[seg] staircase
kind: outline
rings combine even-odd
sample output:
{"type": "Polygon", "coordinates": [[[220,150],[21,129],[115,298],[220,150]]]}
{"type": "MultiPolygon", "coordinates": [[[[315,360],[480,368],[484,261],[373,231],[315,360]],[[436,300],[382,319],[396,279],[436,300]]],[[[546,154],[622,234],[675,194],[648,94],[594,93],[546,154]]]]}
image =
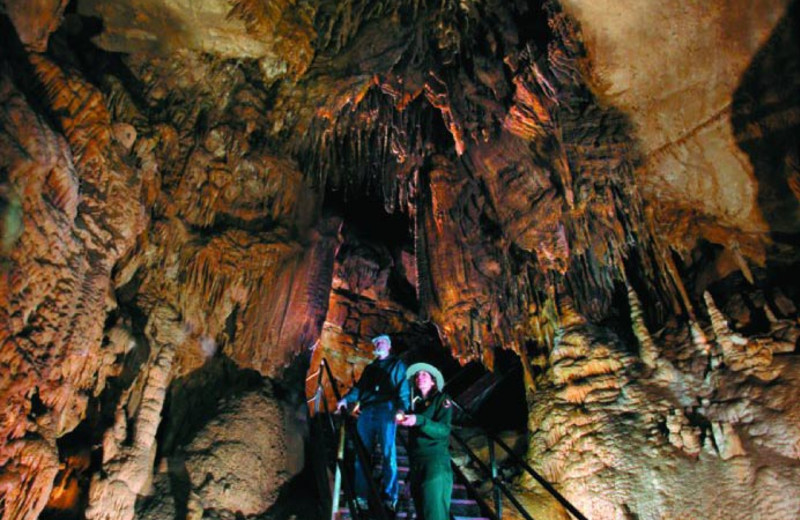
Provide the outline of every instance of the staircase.
{"type": "MultiPolygon", "coordinates": [[[[399,427],[397,437],[397,453],[398,477],[400,488],[397,510],[394,516],[395,519],[413,520],[417,518],[414,508],[413,500],[408,486],[409,460],[406,448],[408,429],[399,427]]],[[[476,500],[470,497],[465,484],[456,481],[457,477],[454,474],[454,484],[452,489],[451,508],[451,520],[490,520],[488,516],[483,515],[480,506],[476,500]]],[[[346,504],[344,495],[342,495],[339,502],[341,505],[337,517],[342,520],[353,518],[346,504]]],[[[381,466],[379,462],[374,469],[373,473],[377,479],[381,473],[381,466]]]]}
{"type": "MultiPolygon", "coordinates": [[[[364,520],[375,517],[380,520],[407,519],[412,520],[417,518],[408,487],[409,462],[406,449],[408,429],[399,428],[397,446],[400,488],[400,496],[396,513],[391,515],[382,509],[370,511],[349,511],[342,491],[352,490],[352,465],[346,463],[345,452],[352,452],[362,460],[369,458],[358,438],[355,425],[352,420],[341,416],[337,421],[325,398],[324,383],[328,382],[336,402],[342,399],[327,361],[323,359],[317,372],[307,378],[317,378],[315,395],[307,401],[313,411],[312,431],[319,442],[312,443],[314,450],[315,472],[323,499],[331,506],[327,512],[333,520],[342,519],[364,520]],[[332,441],[338,437],[336,452],[332,458],[326,449],[331,445],[325,439],[332,441]],[[345,439],[355,439],[356,450],[345,450],[345,439]],[[331,468],[335,469],[334,474],[330,474],[331,468]]],[[[585,516],[502,440],[494,434],[486,432],[490,460],[488,464],[480,459],[455,430],[451,434],[451,440],[461,446],[493,486],[494,506],[490,506],[481,498],[471,492],[475,490],[470,483],[460,478],[461,470],[454,466],[454,483],[451,493],[451,520],[498,520],[505,516],[503,503],[506,499],[525,520],[534,520],[526,510],[524,506],[498,475],[494,452],[497,446],[503,449],[514,463],[534,479],[577,520],[587,520],[585,516]]],[[[493,386],[487,378],[473,384],[473,394],[483,396],[487,387],[493,386]]],[[[473,423],[475,418],[454,399],[455,408],[473,423]]],[[[377,502],[377,491],[373,485],[369,492],[377,502]]],[[[380,475],[380,467],[375,467],[373,475],[380,475]]]]}

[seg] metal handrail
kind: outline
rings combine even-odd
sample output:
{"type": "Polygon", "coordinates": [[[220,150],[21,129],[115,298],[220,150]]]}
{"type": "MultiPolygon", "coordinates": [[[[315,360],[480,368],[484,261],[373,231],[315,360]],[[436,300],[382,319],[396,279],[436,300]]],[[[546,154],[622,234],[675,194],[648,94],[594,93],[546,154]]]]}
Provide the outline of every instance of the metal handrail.
{"type": "MultiPolygon", "coordinates": [[[[353,439],[355,446],[355,454],[365,472],[369,469],[368,454],[355,426],[348,416],[342,416],[339,435],[339,444],[337,450],[336,468],[339,475],[349,476],[344,463],[344,444],[346,435],[353,439]]],[[[335,434],[336,428],[327,401],[324,397],[323,376],[326,374],[337,403],[342,399],[328,362],[323,358],[320,363],[320,367],[317,373],[313,374],[308,378],[317,376],[317,389],[315,397],[316,402],[315,407],[319,407],[319,399],[323,402],[332,430],[335,434]]],[[[390,520],[381,502],[379,492],[375,489],[375,484],[368,475],[367,481],[370,498],[370,511],[377,514],[378,520],[390,520]]],[[[351,480],[345,477],[342,481],[345,488],[345,494],[351,513],[356,520],[360,517],[360,510],[355,504],[355,494],[351,488],[351,480]]],[[[333,506],[338,506],[338,490],[333,490],[337,497],[332,497],[331,510],[331,520],[335,518],[336,511],[333,506]]],[[[336,487],[336,476],[334,485],[336,487]]]]}
{"type": "Polygon", "coordinates": [[[451,435],[466,451],[471,460],[481,468],[485,472],[490,475],[490,479],[496,489],[500,489],[523,516],[527,520],[534,520],[532,516],[524,509],[524,507],[501,480],[498,476],[491,476],[491,470],[474,452],[460,436],[454,432],[451,432],[451,435]]]}
{"type": "MultiPolygon", "coordinates": [[[[503,449],[514,462],[531,476],[578,520],[588,520],[585,516],[501,439],[491,432],[485,431],[489,446],[490,464],[487,466],[455,431],[451,431],[451,435],[462,447],[473,462],[489,475],[494,487],[495,511],[488,510],[494,518],[502,518],[502,503],[500,493],[504,494],[526,520],[534,520],[498,475],[494,447],[495,443],[503,449]]],[[[366,462],[368,458],[363,442],[349,417],[343,416],[339,429],[339,445],[337,450],[335,487],[340,475],[348,476],[344,462],[344,450],[345,432],[353,439],[356,446],[355,454],[364,469],[370,467],[366,462]]],[[[315,411],[319,412],[319,401],[322,400],[331,429],[335,434],[337,430],[327,402],[324,397],[323,378],[326,373],[337,403],[342,399],[329,365],[326,359],[321,359],[319,370],[307,378],[317,377],[317,389],[315,397],[315,411]]],[[[387,514],[380,500],[380,496],[371,478],[367,478],[370,497],[370,511],[377,514],[378,520],[388,520],[387,514]]],[[[355,520],[359,520],[362,511],[355,505],[355,494],[351,487],[352,481],[348,478],[341,479],[350,510],[355,520]]],[[[338,489],[334,489],[336,496],[332,499],[330,520],[334,520],[338,507],[338,489]]],[[[451,400],[458,410],[475,424],[474,416],[455,400],[451,400]]],[[[485,502],[467,479],[463,478],[466,484],[485,506],[485,502]]],[[[453,462],[454,469],[463,474],[453,462]]]]}
{"type": "MultiPolygon", "coordinates": [[[[345,420],[340,421],[338,429],[335,424],[326,399],[324,397],[323,379],[324,373],[322,369],[323,360],[319,369],[306,379],[317,377],[317,385],[314,398],[308,401],[314,401],[315,416],[320,417],[320,401],[322,403],[331,431],[337,438],[337,455],[335,461],[334,489],[330,492],[331,496],[330,520],[334,520],[338,509],[340,487],[343,479],[345,496],[354,519],[359,520],[361,515],[359,510],[355,505],[355,494],[350,485],[351,480],[347,478],[342,479],[343,473],[346,477],[348,473],[344,463],[345,420]]],[[[334,395],[339,395],[336,386],[332,384],[334,395]]]]}
{"type": "MultiPolygon", "coordinates": [[[[498,478],[498,470],[495,452],[495,445],[490,438],[487,437],[488,441],[491,477],[493,481],[498,478]]],[[[502,517],[502,501],[499,487],[494,485],[494,498],[496,511],[498,516],[502,517]]]]}
{"type": "MultiPolygon", "coordinates": [[[[524,460],[520,457],[501,439],[489,431],[484,431],[488,439],[490,450],[491,467],[484,464],[462,438],[454,432],[450,432],[453,437],[466,451],[469,457],[484,471],[489,475],[495,487],[495,493],[498,487],[505,494],[520,513],[528,520],[533,520],[524,508],[502,482],[496,473],[494,451],[492,444],[495,443],[505,450],[511,459],[538,482],[563,506],[578,520],[588,520],[585,516],[524,460]]],[[[456,408],[474,422],[474,417],[459,403],[453,399],[451,399],[456,408]]],[[[494,495],[498,517],[502,508],[498,495],[494,495]]]]}
{"type": "Polygon", "coordinates": [[[451,466],[455,474],[458,475],[460,481],[463,482],[467,489],[468,495],[474,497],[483,512],[489,516],[490,520],[500,520],[501,516],[491,509],[488,504],[473,484],[472,484],[464,473],[451,457],[451,466]]]}

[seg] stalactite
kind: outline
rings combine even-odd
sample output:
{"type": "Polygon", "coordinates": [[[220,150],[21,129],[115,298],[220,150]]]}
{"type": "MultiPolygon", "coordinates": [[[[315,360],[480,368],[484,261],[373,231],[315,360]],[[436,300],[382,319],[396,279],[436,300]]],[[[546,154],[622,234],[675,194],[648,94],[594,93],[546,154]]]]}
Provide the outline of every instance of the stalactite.
{"type": "Polygon", "coordinates": [[[421,316],[424,320],[429,317],[428,309],[435,304],[435,296],[429,276],[430,270],[430,264],[426,233],[425,221],[429,207],[426,202],[430,197],[427,184],[422,178],[422,172],[417,171],[414,176],[414,183],[417,188],[417,194],[415,198],[414,225],[414,237],[415,257],[417,264],[417,284],[416,291],[420,304],[421,316]]]}
{"type": "Polygon", "coordinates": [[[561,152],[553,160],[553,164],[558,174],[567,206],[571,211],[575,209],[575,197],[573,189],[573,183],[574,181],[569,160],[566,155],[566,148],[563,143],[562,128],[555,128],[553,134],[558,143],[557,149],[561,152]]]}
{"type": "Polygon", "coordinates": [[[232,7],[228,14],[228,18],[238,18],[244,22],[250,33],[261,35],[268,41],[273,40],[276,48],[276,55],[287,60],[288,66],[295,77],[300,77],[308,68],[314,56],[313,44],[317,36],[313,26],[313,20],[316,13],[311,3],[292,0],[273,0],[269,2],[264,2],[257,0],[231,0],[232,7]],[[274,38],[273,34],[283,34],[288,36],[283,38],[274,38]]]}
{"type": "Polygon", "coordinates": [[[764,306],[763,304],[763,309],[767,318],[769,322],[773,325],[779,322],[778,318],[776,316],[772,310],[768,303],[765,302],[764,306]]]}
{"type": "Polygon", "coordinates": [[[685,309],[691,321],[697,320],[696,319],[693,306],[681,278],[675,265],[670,255],[669,251],[662,251],[661,259],[666,267],[672,283],[680,295],[685,309]]]}
{"type": "Polygon", "coordinates": [[[733,242],[729,246],[735,260],[746,280],[752,285],[754,284],[754,278],[752,273],[748,265],[747,261],[742,254],[738,242],[733,242]]]}

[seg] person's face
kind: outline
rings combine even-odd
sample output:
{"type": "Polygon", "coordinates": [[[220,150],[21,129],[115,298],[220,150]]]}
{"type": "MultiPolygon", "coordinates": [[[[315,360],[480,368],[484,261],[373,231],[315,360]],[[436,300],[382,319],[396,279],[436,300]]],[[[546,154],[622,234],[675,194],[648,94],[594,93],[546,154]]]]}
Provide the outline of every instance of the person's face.
{"type": "Polygon", "coordinates": [[[433,388],[434,384],[433,378],[429,372],[425,371],[421,371],[416,374],[415,379],[415,383],[417,387],[424,396],[433,388]]]}
{"type": "Polygon", "coordinates": [[[374,348],[374,352],[377,357],[382,358],[388,356],[391,349],[391,345],[390,342],[384,339],[380,339],[375,343],[374,348]]]}

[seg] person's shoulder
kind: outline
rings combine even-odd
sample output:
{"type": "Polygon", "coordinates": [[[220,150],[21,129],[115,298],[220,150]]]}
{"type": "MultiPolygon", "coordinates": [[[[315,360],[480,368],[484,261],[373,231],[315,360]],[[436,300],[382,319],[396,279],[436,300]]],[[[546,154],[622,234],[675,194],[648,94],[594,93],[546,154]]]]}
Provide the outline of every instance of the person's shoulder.
{"type": "Polygon", "coordinates": [[[453,404],[452,398],[447,394],[441,391],[436,397],[436,402],[440,404],[443,408],[452,408],[453,404]]]}

